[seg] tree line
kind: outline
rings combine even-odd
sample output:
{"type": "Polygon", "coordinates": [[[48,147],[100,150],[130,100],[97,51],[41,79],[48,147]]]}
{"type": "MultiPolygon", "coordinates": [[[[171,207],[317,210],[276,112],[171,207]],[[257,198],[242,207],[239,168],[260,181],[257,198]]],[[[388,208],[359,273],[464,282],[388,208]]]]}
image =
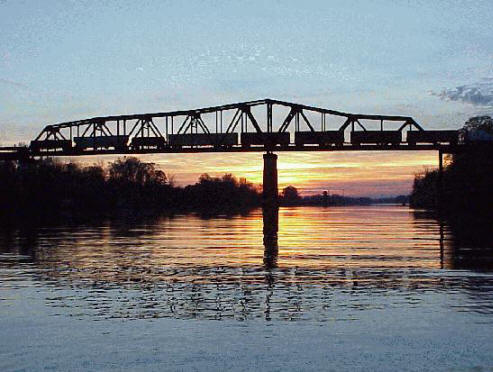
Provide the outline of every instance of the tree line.
{"type": "Polygon", "coordinates": [[[490,138],[493,134],[493,121],[490,116],[472,118],[467,121],[462,130],[462,135],[478,139],[467,146],[466,151],[447,156],[445,160],[447,164],[442,173],[441,178],[438,170],[428,170],[415,176],[412,192],[410,198],[410,205],[416,208],[423,208],[431,210],[439,210],[448,214],[492,215],[493,197],[493,143],[490,138]]]}
{"type": "Polygon", "coordinates": [[[0,216],[4,219],[45,218],[54,218],[58,216],[109,216],[121,213],[150,214],[173,213],[179,210],[195,210],[213,213],[218,210],[233,211],[244,208],[251,208],[261,204],[261,194],[259,189],[244,179],[239,180],[227,173],[222,177],[212,177],[204,173],[195,184],[180,188],[162,171],[156,168],[155,164],[143,162],[133,156],[113,161],[105,167],[101,165],[82,166],[76,163],[62,163],[48,158],[28,163],[0,162],[0,216]]]}

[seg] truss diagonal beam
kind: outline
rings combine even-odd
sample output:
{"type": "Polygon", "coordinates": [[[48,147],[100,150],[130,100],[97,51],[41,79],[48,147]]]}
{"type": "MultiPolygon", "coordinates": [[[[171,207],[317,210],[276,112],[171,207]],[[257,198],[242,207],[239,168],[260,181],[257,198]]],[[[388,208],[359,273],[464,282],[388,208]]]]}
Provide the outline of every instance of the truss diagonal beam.
{"type": "MultiPolygon", "coordinates": [[[[327,116],[333,116],[345,118],[344,124],[337,130],[342,131],[351,126],[352,131],[357,124],[364,132],[367,121],[380,121],[380,130],[383,130],[383,122],[399,122],[399,131],[403,131],[406,126],[420,130],[425,130],[411,117],[407,116],[387,115],[357,114],[271,99],[257,100],[196,109],[140,114],[97,117],[46,126],[34,141],[73,141],[75,137],[120,136],[134,137],[139,136],[148,137],[152,136],[164,138],[174,134],[194,134],[198,130],[210,135],[223,134],[232,134],[236,132],[248,132],[247,128],[251,124],[257,134],[278,132],[283,133],[287,132],[292,122],[295,121],[295,132],[299,131],[300,121],[305,123],[311,132],[327,131],[327,116]],[[226,117],[233,113],[231,121],[227,125],[227,130],[223,131],[223,111],[229,112],[226,117]],[[251,108],[262,108],[263,105],[267,113],[266,121],[259,119],[258,111],[251,108]],[[290,109],[283,120],[277,121],[281,111],[286,112],[286,108],[290,109]],[[314,121],[313,114],[320,115],[320,122],[314,121]],[[174,122],[181,123],[177,132],[174,127],[174,122]],[[157,122],[158,118],[162,118],[162,122],[157,122]],[[215,122],[210,117],[215,117],[215,122]],[[237,126],[241,123],[241,129],[237,126]]],[[[228,141],[236,137],[229,135],[228,141]]],[[[57,145],[46,142],[46,145],[57,145]]],[[[103,141],[111,141],[110,138],[103,141]]]]}

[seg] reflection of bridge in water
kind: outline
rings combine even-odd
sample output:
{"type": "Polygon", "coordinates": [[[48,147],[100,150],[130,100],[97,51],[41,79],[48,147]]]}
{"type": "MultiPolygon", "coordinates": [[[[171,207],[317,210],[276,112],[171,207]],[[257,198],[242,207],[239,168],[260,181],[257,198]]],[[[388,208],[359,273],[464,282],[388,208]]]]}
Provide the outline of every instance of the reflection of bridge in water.
{"type": "Polygon", "coordinates": [[[272,152],[285,151],[362,151],[435,150],[439,151],[439,165],[442,169],[442,153],[455,153],[466,146],[460,141],[458,130],[424,130],[412,117],[404,116],[356,114],[268,99],[198,109],[156,113],[98,117],[46,126],[28,147],[0,147],[0,160],[19,160],[47,156],[67,156],[121,154],[221,152],[264,152],[264,195],[267,202],[275,204],[277,196],[277,156],[272,152]]]}
{"type": "Polygon", "coordinates": [[[57,225],[8,233],[0,229],[0,268],[10,268],[3,274],[7,285],[23,287],[30,279],[38,291],[46,293],[46,304],[79,316],[83,314],[100,318],[154,318],[158,317],[210,319],[323,320],[350,320],[362,310],[381,311],[393,306],[429,306],[427,295],[442,293],[451,298],[459,295],[455,309],[492,314],[493,277],[489,274],[492,270],[491,239],[489,226],[484,226],[465,237],[451,225],[437,220],[428,213],[406,212],[401,208],[383,208],[383,212],[370,208],[355,207],[336,210],[321,208],[281,208],[281,251],[277,256],[277,242],[264,237],[265,248],[262,259],[260,211],[253,211],[250,215],[209,220],[194,216],[121,221],[117,220],[100,222],[93,225],[57,225]],[[1,262],[9,253],[30,256],[32,263],[15,266],[14,262],[1,262]],[[353,236],[361,220],[370,220],[364,230],[353,236]],[[318,240],[310,240],[318,233],[318,240]]]}

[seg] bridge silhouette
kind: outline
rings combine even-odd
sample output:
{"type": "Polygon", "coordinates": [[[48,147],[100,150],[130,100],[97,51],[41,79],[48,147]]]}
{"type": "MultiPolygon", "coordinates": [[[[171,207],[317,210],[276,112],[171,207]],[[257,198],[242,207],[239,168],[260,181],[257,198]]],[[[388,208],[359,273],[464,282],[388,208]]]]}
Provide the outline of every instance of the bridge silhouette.
{"type": "Polygon", "coordinates": [[[0,160],[27,160],[41,157],[119,154],[175,153],[226,152],[264,152],[264,175],[263,179],[264,199],[275,203],[277,199],[277,155],[273,152],[286,151],[362,151],[437,150],[439,154],[439,167],[442,171],[442,154],[458,152],[467,145],[459,136],[459,130],[426,130],[410,116],[356,114],[270,99],[257,100],[196,109],[154,113],[98,117],[55,124],[44,127],[37,137],[24,147],[0,147],[0,160]]]}
{"type": "Polygon", "coordinates": [[[410,116],[356,114],[269,99],[260,100],[196,109],[166,112],[99,117],[48,125],[40,133],[26,148],[2,148],[2,156],[24,152],[31,156],[64,156],[139,153],[233,152],[258,151],[286,151],[413,150],[451,150],[459,145],[459,132],[455,130],[425,130],[410,116]]]}

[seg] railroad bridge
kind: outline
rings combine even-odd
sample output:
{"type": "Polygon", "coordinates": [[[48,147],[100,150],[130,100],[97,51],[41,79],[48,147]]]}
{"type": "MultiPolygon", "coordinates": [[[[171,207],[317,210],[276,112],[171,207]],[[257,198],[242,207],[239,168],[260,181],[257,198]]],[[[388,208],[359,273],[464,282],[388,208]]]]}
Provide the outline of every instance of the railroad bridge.
{"type": "Polygon", "coordinates": [[[442,167],[442,154],[458,152],[467,145],[456,130],[425,130],[412,117],[383,115],[356,114],[270,99],[258,100],[197,109],[153,113],[98,117],[44,126],[37,137],[26,147],[0,147],[0,160],[19,160],[43,157],[118,154],[226,152],[264,152],[264,172],[263,176],[264,200],[269,203],[277,204],[277,155],[273,152],[290,151],[359,151],[438,150],[440,171],[442,167]]]}

